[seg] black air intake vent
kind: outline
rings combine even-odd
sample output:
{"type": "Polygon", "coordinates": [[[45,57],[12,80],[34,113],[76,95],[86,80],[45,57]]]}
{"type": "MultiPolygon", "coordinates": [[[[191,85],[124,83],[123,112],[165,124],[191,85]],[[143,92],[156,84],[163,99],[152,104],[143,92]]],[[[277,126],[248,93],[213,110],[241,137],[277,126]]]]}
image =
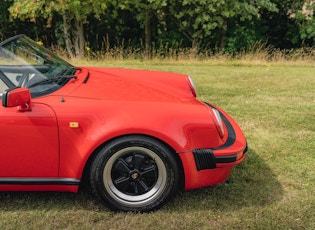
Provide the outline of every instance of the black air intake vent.
{"type": "Polygon", "coordinates": [[[210,169],[216,168],[216,162],[215,158],[211,149],[196,149],[198,150],[193,150],[193,152],[196,164],[197,170],[210,169]]]}

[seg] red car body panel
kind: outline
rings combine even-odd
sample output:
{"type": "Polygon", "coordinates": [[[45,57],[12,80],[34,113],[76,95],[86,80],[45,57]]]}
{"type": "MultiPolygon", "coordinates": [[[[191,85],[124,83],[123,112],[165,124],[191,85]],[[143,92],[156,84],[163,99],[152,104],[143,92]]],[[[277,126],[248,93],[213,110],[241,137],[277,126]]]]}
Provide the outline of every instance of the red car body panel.
{"type": "MultiPolygon", "coordinates": [[[[245,137],[237,124],[230,116],[217,106],[204,103],[196,99],[195,91],[187,75],[153,71],[88,67],[81,67],[75,73],[76,77],[72,78],[64,85],[58,89],[49,93],[31,98],[30,102],[17,107],[0,106],[0,138],[1,142],[0,165],[0,191],[62,191],[77,192],[87,163],[101,146],[118,137],[137,134],[153,137],[166,144],[172,151],[181,165],[183,172],[184,188],[188,190],[217,184],[226,180],[235,165],[239,164],[244,159],[247,146],[245,137]],[[213,110],[218,112],[223,121],[222,127],[219,123],[213,110]]],[[[19,96],[27,96],[28,91],[23,88],[13,91],[18,97],[11,97],[11,102],[18,104],[19,96]]],[[[3,71],[12,68],[5,65],[3,71]]]]}
{"type": "Polygon", "coordinates": [[[1,151],[8,154],[0,154],[0,177],[57,177],[59,168],[59,145],[57,121],[53,110],[49,106],[41,104],[37,104],[33,107],[31,112],[20,112],[15,108],[8,108],[0,107],[0,114],[5,114],[6,116],[1,116],[1,125],[0,140],[6,140],[1,143],[1,151]]]}
{"type": "MultiPolygon", "coordinates": [[[[120,136],[134,134],[141,134],[156,137],[169,145],[177,152],[184,152],[191,148],[210,147],[222,143],[221,139],[217,137],[217,144],[213,139],[210,143],[208,134],[215,131],[214,125],[209,122],[210,117],[207,111],[207,107],[191,96],[190,99],[186,99],[182,101],[174,96],[170,96],[172,103],[168,100],[161,102],[160,92],[149,91],[145,93],[152,93],[145,99],[139,94],[121,96],[120,94],[116,96],[114,95],[118,89],[126,90],[119,84],[115,87],[111,84],[102,87],[101,91],[106,93],[105,97],[103,92],[99,95],[93,92],[96,83],[92,80],[85,84],[81,83],[81,75],[85,76],[84,72],[78,74],[79,79],[72,83],[70,83],[75,90],[69,95],[58,92],[53,94],[39,99],[42,103],[53,104],[58,119],[60,140],[60,171],[59,176],[63,178],[80,178],[87,158],[101,145],[109,140],[120,136]],[[70,123],[75,123],[79,126],[70,128],[70,123]],[[190,121],[186,118],[194,117],[194,120],[190,121]],[[182,117],[177,114],[180,109],[182,117]],[[191,101],[187,107],[187,100],[191,101]],[[146,115],[150,109],[150,116],[146,115]],[[116,98],[108,99],[106,96],[116,98]],[[118,105],[117,100],[121,100],[118,105]],[[81,86],[74,87],[76,84],[81,86]],[[156,102],[152,102],[155,98],[156,102]],[[173,101],[177,101],[175,105],[173,101]],[[103,109],[99,108],[103,105],[103,109]],[[157,104],[152,106],[153,103],[157,104]]],[[[129,88],[130,92],[138,92],[133,89],[129,88]]],[[[32,103],[36,103],[37,99],[34,99],[32,103]]],[[[101,82],[96,81],[98,85],[101,82]]]]}

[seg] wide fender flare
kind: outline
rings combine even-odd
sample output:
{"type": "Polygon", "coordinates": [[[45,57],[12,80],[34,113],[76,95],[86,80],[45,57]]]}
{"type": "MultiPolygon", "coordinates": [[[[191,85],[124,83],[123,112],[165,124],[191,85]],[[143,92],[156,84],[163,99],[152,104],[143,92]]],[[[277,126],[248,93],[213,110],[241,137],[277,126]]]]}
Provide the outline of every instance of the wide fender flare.
{"type": "Polygon", "coordinates": [[[167,144],[177,153],[184,152],[196,148],[205,148],[210,146],[209,135],[217,130],[212,122],[205,108],[197,106],[195,110],[187,106],[183,106],[161,105],[154,107],[151,106],[149,113],[145,106],[139,107],[133,106],[121,107],[125,109],[117,109],[117,106],[112,108],[107,104],[107,109],[110,113],[100,111],[99,106],[94,107],[90,104],[89,108],[81,111],[75,116],[58,116],[60,141],[60,177],[81,178],[86,163],[92,154],[96,152],[100,147],[109,141],[120,136],[137,134],[151,136],[167,144]],[[168,108],[160,108],[164,106],[168,108]]]}

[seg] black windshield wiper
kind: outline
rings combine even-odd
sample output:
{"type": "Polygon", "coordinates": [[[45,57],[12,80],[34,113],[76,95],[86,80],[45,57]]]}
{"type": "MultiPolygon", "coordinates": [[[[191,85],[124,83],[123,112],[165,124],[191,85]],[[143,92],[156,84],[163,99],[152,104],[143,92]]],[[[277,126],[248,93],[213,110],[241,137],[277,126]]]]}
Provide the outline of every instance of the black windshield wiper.
{"type": "Polygon", "coordinates": [[[78,67],[72,66],[71,67],[67,67],[62,69],[58,74],[59,75],[57,76],[62,75],[69,71],[74,71],[72,70],[78,71],[76,70],[82,71],[82,69],[78,67]]]}
{"type": "Polygon", "coordinates": [[[64,76],[57,76],[50,78],[40,80],[26,87],[30,88],[41,84],[43,84],[50,83],[59,81],[61,79],[77,79],[77,77],[73,75],[68,75],[64,76]]]}

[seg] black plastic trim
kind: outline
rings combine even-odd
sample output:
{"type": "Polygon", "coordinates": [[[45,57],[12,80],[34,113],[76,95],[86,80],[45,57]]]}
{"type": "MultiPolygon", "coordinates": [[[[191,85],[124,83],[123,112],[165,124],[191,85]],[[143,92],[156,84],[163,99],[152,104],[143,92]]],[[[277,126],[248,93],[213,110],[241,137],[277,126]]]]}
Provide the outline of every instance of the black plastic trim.
{"type": "Polygon", "coordinates": [[[231,155],[229,156],[225,156],[215,157],[216,161],[216,163],[228,163],[235,162],[237,158],[237,155],[231,155]]]}
{"type": "MultiPolygon", "coordinates": [[[[225,124],[228,131],[228,137],[226,141],[223,146],[221,146],[217,148],[213,148],[213,150],[215,150],[224,149],[229,147],[233,145],[236,139],[236,135],[234,130],[231,124],[225,116],[219,111],[220,115],[222,119],[225,124]]],[[[209,106],[215,109],[215,107],[208,103],[205,103],[209,106]]]]}
{"type": "Polygon", "coordinates": [[[14,89],[16,88],[10,88],[5,90],[4,91],[2,95],[2,106],[4,107],[8,107],[8,96],[9,92],[13,90],[14,89]]]}
{"type": "Polygon", "coordinates": [[[198,149],[191,151],[193,152],[196,164],[197,170],[210,169],[216,168],[216,160],[211,149],[198,149]]]}
{"type": "Polygon", "coordinates": [[[75,186],[79,185],[80,181],[81,180],[76,179],[66,178],[0,178],[0,185],[75,185],[75,186]]]}
{"type": "Polygon", "coordinates": [[[90,74],[89,71],[83,82],[83,84],[86,84],[90,77],[90,74]]]}
{"type": "Polygon", "coordinates": [[[195,160],[197,169],[199,172],[199,170],[208,169],[212,169],[216,168],[216,164],[219,163],[231,163],[236,161],[237,157],[237,155],[221,156],[214,156],[213,151],[213,149],[197,149],[192,151],[194,155],[195,160]]]}

